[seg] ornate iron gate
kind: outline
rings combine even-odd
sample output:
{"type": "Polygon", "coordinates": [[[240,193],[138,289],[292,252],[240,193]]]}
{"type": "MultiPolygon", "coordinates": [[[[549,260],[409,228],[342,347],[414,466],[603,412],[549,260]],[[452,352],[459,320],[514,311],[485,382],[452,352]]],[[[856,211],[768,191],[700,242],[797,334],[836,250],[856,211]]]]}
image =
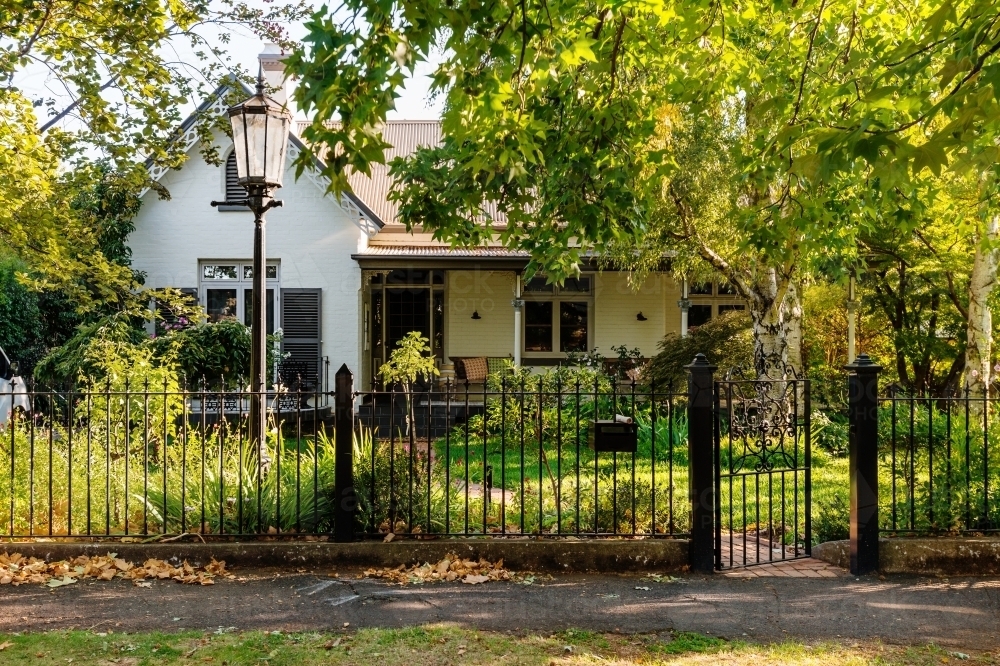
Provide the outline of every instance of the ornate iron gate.
{"type": "Polygon", "coordinates": [[[742,567],[810,556],[811,549],[811,474],[809,381],[796,378],[792,369],[781,365],[758,363],[752,378],[744,378],[740,372],[732,372],[723,380],[715,383],[715,486],[716,490],[715,551],[716,569],[742,567]]]}

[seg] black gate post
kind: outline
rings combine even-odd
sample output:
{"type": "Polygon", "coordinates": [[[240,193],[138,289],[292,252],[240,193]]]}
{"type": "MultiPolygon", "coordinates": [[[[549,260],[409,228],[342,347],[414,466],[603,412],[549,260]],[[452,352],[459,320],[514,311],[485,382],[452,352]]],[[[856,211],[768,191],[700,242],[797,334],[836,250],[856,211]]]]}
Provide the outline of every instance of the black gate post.
{"type": "Polygon", "coordinates": [[[337,372],[335,378],[335,494],[336,501],[335,512],[335,527],[334,538],[336,542],[349,542],[354,540],[354,521],[356,506],[356,500],[353,479],[353,451],[354,405],[353,376],[345,363],[337,372]]]}
{"type": "Polygon", "coordinates": [[[705,573],[715,571],[715,534],[714,445],[714,390],[713,373],[717,367],[710,364],[704,354],[699,353],[686,368],[688,372],[688,407],[689,495],[691,503],[691,515],[690,564],[692,570],[705,573]]]}
{"type": "Polygon", "coordinates": [[[849,408],[850,430],[849,453],[850,497],[850,570],[852,574],[859,575],[877,571],[879,566],[878,491],[878,394],[878,377],[881,367],[873,362],[867,354],[862,354],[844,368],[849,372],[849,408]]]}

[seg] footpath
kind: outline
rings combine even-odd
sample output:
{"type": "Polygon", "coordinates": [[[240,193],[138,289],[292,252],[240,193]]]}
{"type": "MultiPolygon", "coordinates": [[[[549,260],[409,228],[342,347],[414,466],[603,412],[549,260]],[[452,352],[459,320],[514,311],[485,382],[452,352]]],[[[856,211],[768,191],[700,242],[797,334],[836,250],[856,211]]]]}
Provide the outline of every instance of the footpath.
{"type": "Polygon", "coordinates": [[[1000,578],[858,577],[816,560],[803,560],[790,564],[737,570],[712,576],[683,574],[673,576],[568,574],[519,577],[520,582],[493,582],[477,585],[444,582],[401,586],[383,580],[359,577],[359,570],[339,569],[294,570],[234,569],[235,578],[204,586],[158,581],[141,588],[126,580],[86,581],[53,589],[37,585],[0,588],[0,633],[67,628],[119,631],[198,629],[335,630],[441,624],[496,631],[537,632],[577,629],[626,632],[697,631],[724,638],[769,641],[786,639],[847,641],[876,639],[895,644],[933,643],[957,649],[995,649],[1000,643],[1000,578]]]}

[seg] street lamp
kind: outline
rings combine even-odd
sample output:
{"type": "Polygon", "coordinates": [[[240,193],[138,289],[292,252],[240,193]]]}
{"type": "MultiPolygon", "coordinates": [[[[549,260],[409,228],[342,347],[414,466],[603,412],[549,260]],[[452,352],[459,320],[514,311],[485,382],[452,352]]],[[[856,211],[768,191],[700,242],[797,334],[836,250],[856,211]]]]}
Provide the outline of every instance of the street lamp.
{"type": "Polygon", "coordinates": [[[212,202],[212,206],[246,206],[254,215],[254,249],[252,283],[252,322],[250,434],[251,442],[259,447],[262,463],[266,458],[266,290],[265,213],[272,208],[281,206],[283,202],[272,199],[272,191],[281,187],[284,170],[288,135],[292,118],[286,107],[265,95],[262,71],[258,77],[255,95],[243,102],[232,107],[228,111],[232,127],[238,179],[239,184],[245,188],[248,196],[245,200],[212,202]]]}

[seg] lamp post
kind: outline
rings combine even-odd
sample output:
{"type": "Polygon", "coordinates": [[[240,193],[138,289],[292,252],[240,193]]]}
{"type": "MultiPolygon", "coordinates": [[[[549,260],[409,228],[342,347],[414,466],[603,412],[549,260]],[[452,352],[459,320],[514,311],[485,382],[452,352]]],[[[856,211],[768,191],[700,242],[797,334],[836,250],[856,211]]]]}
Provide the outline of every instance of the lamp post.
{"type": "Polygon", "coordinates": [[[283,202],[273,199],[272,191],[282,186],[289,129],[292,118],[287,108],[264,94],[263,74],[259,73],[255,95],[230,108],[228,112],[232,126],[238,181],[247,191],[247,199],[232,201],[213,201],[210,205],[245,206],[254,214],[254,247],[252,285],[252,332],[250,402],[250,432],[251,446],[256,445],[259,449],[262,463],[266,458],[266,277],[265,213],[272,208],[281,206],[283,202]]]}

